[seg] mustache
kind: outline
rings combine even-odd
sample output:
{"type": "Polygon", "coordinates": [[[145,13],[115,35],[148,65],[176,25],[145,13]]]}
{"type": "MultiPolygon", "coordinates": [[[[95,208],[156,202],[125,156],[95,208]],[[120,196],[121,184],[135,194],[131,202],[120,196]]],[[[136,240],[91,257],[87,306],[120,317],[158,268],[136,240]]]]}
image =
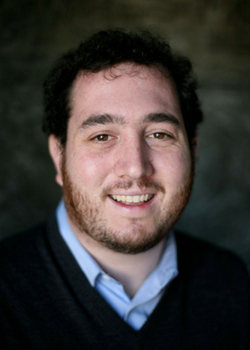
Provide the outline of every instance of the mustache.
{"type": "Polygon", "coordinates": [[[112,190],[117,189],[122,189],[126,190],[130,189],[133,185],[135,182],[139,189],[144,191],[148,189],[159,191],[165,194],[165,190],[164,186],[160,183],[159,182],[148,179],[143,179],[143,178],[136,181],[128,180],[120,180],[113,184],[109,185],[103,189],[102,198],[106,197],[112,190]]]}

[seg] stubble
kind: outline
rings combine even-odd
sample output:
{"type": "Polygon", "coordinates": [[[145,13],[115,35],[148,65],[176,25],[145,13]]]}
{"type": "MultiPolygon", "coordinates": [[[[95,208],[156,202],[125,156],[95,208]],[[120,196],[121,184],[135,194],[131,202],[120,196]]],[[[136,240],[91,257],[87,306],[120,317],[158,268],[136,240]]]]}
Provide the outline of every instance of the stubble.
{"type": "MultiPolygon", "coordinates": [[[[63,194],[66,208],[70,219],[81,234],[90,236],[94,240],[110,250],[125,254],[137,254],[148,250],[153,247],[166,237],[180,216],[187,204],[192,190],[194,171],[194,166],[192,165],[190,173],[184,184],[179,188],[176,191],[169,200],[167,207],[162,209],[163,215],[155,220],[156,223],[154,229],[148,232],[141,228],[140,223],[140,219],[130,219],[128,227],[128,230],[115,230],[108,227],[107,220],[102,214],[100,206],[95,202],[75,184],[71,180],[66,165],[65,155],[63,155],[62,167],[63,183],[63,194]]],[[[160,184],[147,179],[140,179],[137,183],[137,187],[165,192],[165,188],[160,184]]],[[[103,190],[100,200],[104,201],[111,188],[128,189],[132,186],[133,181],[119,181],[115,184],[113,184],[103,190]]]]}

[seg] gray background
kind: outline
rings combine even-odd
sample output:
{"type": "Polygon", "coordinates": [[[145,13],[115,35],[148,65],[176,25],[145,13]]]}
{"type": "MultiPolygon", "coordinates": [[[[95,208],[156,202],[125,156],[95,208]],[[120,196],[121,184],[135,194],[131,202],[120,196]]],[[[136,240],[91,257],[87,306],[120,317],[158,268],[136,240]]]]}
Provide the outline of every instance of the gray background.
{"type": "Polygon", "coordinates": [[[200,128],[200,134],[195,187],[191,200],[178,226],[210,241],[235,251],[250,263],[250,130],[249,103],[250,97],[250,2],[231,0],[179,0],[106,0],[86,1],[38,0],[34,1],[22,0],[1,1],[0,25],[1,29],[0,62],[1,124],[0,133],[1,145],[0,160],[1,164],[0,181],[0,216],[1,238],[37,223],[51,215],[61,195],[60,190],[54,182],[54,170],[47,151],[47,139],[41,132],[42,104],[42,83],[47,72],[56,58],[65,51],[77,45],[80,40],[97,30],[105,28],[122,27],[133,29],[145,27],[154,30],[169,39],[175,49],[191,58],[200,82],[200,95],[206,120],[200,128]]]}

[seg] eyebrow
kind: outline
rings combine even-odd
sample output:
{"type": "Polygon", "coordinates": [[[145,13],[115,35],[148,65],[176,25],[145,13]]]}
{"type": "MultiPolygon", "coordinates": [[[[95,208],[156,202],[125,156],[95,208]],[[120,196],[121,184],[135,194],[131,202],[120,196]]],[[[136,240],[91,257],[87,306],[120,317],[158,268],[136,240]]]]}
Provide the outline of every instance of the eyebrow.
{"type": "Polygon", "coordinates": [[[122,125],[125,124],[124,118],[113,115],[105,114],[101,115],[95,115],[88,117],[83,123],[82,121],[81,128],[83,128],[84,129],[89,127],[92,126],[100,124],[102,125],[111,124],[118,124],[122,125]]]}
{"type": "MultiPolygon", "coordinates": [[[[105,114],[101,115],[93,115],[89,117],[83,122],[81,123],[80,128],[83,129],[96,125],[117,124],[122,125],[126,124],[125,119],[122,117],[108,114],[105,114]]],[[[169,123],[179,127],[180,123],[178,119],[174,116],[170,114],[160,113],[150,113],[143,119],[142,123],[169,123]]]]}
{"type": "Polygon", "coordinates": [[[145,117],[143,121],[143,123],[148,123],[152,122],[157,123],[169,123],[179,127],[180,125],[180,121],[175,116],[171,114],[161,113],[151,113],[145,117]]]}

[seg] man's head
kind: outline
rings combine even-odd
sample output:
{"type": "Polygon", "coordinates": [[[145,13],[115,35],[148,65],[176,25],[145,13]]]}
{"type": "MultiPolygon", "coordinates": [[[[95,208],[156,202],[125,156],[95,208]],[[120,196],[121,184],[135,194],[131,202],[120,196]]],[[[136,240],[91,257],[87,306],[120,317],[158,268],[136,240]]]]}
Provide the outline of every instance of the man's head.
{"type": "Polygon", "coordinates": [[[47,120],[44,127],[50,135],[50,151],[57,170],[57,181],[63,188],[64,198],[71,225],[78,236],[86,237],[110,249],[124,253],[138,253],[151,248],[163,239],[179,217],[187,203],[191,192],[193,176],[192,146],[196,131],[196,125],[202,118],[190,73],[190,64],[184,59],[174,57],[167,45],[147,33],[142,35],[128,34],[118,31],[98,33],[86,42],[76,51],[66,56],[58,68],[54,70],[46,84],[47,108],[47,120]]]}
{"type": "Polygon", "coordinates": [[[60,59],[54,68],[50,73],[47,78],[44,85],[45,97],[45,117],[43,123],[43,129],[48,135],[53,134],[57,136],[63,146],[65,146],[67,138],[67,124],[70,117],[71,101],[71,94],[72,86],[77,76],[80,71],[96,73],[121,63],[129,62],[148,67],[155,67],[170,75],[175,84],[189,141],[191,147],[194,146],[196,133],[197,124],[202,121],[202,113],[200,109],[199,102],[196,92],[197,85],[193,75],[191,63],[187,58],[174,54],[169,45],[160,38],[146,31],[139,33],[129,33],[119,30],[110,30],[98,32],[85,41],[75,50],[71,51],[60,59]]]}

